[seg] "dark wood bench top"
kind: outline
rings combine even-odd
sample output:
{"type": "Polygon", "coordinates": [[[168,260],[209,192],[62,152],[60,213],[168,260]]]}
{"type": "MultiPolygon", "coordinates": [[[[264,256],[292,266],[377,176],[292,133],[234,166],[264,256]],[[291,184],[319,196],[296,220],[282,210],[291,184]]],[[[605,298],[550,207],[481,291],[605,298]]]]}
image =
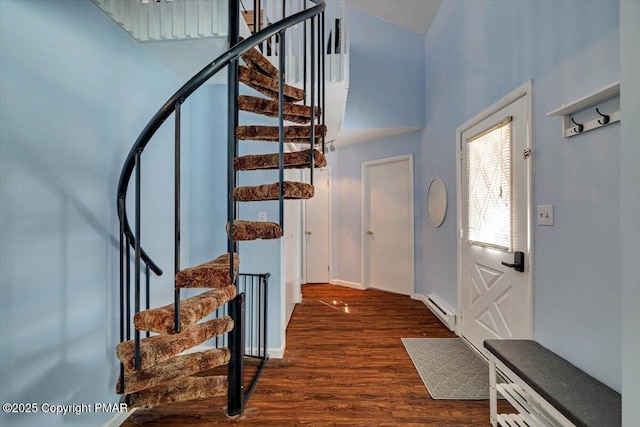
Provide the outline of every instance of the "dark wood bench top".
{"type": "Polygon", "coordinates": [[[621,426],[621,395],[615,391],[536,342],[531,340],[485,340],[484,344],[485,348],[510,369],[575,425],[581,427],[621,426]]]}

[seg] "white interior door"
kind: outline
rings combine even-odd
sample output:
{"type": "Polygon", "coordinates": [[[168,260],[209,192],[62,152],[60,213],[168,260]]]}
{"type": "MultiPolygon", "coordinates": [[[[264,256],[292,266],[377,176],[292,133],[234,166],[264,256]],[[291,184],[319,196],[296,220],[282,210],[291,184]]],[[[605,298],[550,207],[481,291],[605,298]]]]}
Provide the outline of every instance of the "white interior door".
{"type": "Polygon", "coordinates": [[[413,295],[414,287],[413,224],[413,168],[411,155],[377,161],[363,163],[363,227],[364,283],[366,287],[407,295],[413,295]]]}
{"type": "Polygon", "coordinates": [[[330,170],[326,169],[314,169],[314,197],[305,201],[305,234],[304,238],[306,247],[305,266],[306,264],[306,283],[330,283],[330,170]]]}
{"type": "Polygon", "coordinates": [[[483,340],[488,339],[531,338],[533,333],[532,305],[531,248],[531,161],[530,140],[528,130],[530,126],[529,95],[520,96],[516,93],[510,96],[516,99],[491,112],[469,127],[459,129],[460,159],[458,178],[460,186],[459,212],[460,236],[459,294],[460,334],[478,349],[483,349],[483,340]],[[517,252],[522,252],[525,271],[517,271],[514,262],[517,252]]]}

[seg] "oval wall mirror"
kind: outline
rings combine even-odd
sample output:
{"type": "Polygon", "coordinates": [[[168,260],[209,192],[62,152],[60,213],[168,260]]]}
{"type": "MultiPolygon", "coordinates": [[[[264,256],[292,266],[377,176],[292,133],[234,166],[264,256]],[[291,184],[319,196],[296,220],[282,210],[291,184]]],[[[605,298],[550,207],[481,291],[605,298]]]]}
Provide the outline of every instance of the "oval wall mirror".
{"type": "Polygon", "coordinates": [[[439,227],[445,219],[447,207],[447,198],[445,185],[441,178],[437,177],[430,182],[427,198],[428,213],[431,224],[435,227],[439,227]]]}

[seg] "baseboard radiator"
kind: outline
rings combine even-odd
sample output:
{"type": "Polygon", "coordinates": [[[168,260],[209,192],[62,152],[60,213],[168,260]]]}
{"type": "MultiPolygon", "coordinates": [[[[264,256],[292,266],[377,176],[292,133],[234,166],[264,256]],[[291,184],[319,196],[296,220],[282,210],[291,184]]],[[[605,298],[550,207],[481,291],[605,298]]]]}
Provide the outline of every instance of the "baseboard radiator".
{"type": "Polygon", "coordinates": [[[427,306],[449,330],[454,331],[456,323],[456,315],[450,311],[447,307],[434,296],[432,295],[428,295],[425,302],[427,306]]]}

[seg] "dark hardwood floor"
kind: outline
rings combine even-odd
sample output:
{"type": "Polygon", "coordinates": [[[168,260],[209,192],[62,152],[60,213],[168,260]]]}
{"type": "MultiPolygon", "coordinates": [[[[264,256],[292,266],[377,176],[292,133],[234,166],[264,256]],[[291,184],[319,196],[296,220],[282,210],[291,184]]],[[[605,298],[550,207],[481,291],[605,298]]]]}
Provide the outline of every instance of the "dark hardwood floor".
{"type": "MultiPolygon", "coordinates": [[[[230,420],[225,414],[226,398],[219,398],[168,405],[134,412],[122,426],[211,426],[233,424],[255,426],[489,426],[489,401],[432,400],[399,338],[407,337],[455,337],[430,312],[423,303],[403,296],[372,290],[362,291],[330,285],[303,285],[303,302],[296,307],[287,332],[287,346],[284,358],[270,360],[242,416],[230,420]]],[[[509,404],[499,402],[500,408],[509,404]]]]}

